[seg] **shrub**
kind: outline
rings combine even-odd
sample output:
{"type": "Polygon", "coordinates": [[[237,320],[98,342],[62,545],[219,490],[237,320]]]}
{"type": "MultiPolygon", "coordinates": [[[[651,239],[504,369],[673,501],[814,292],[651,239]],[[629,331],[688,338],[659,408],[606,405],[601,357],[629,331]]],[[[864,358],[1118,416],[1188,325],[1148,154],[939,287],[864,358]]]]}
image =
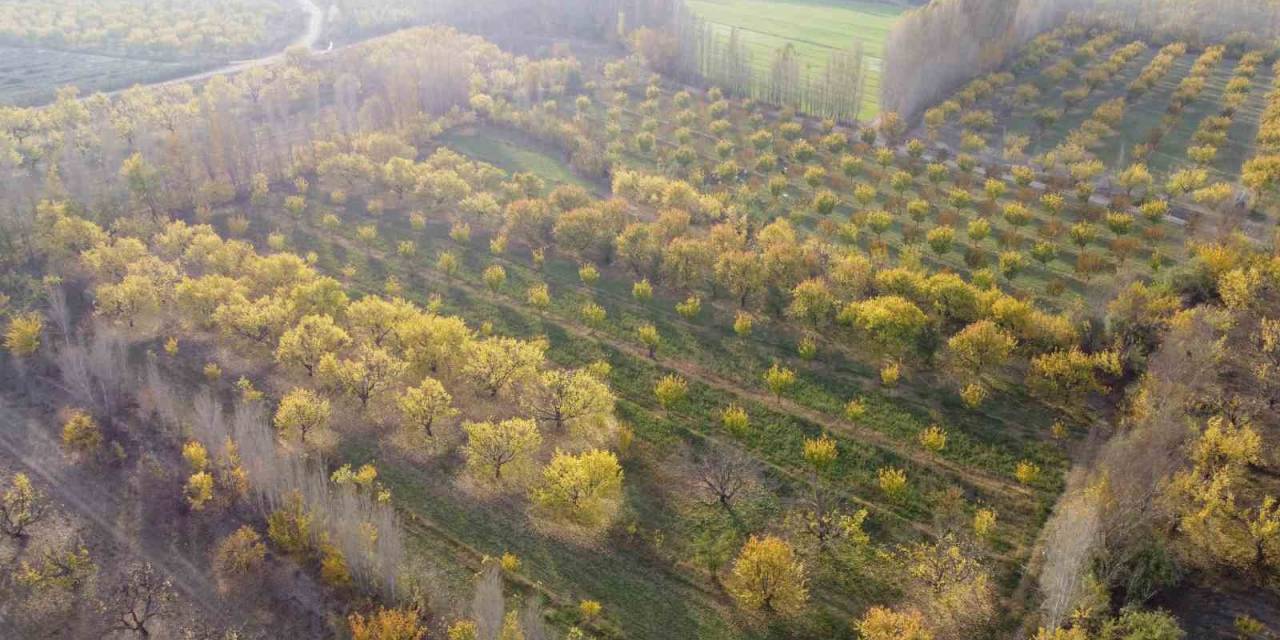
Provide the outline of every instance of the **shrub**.
{"type": "Polygon", "coordinates": [[[882,384],[887,387],[893,387],[897,385],[901,377],[901,364],[894,362],[883,365],[880,371],[880,376],[882,384]]]}
{"type": "Polygon", "coordinates": [[[216,547],[213,560],[213,570],[223,588],[227,587],[230,582],[251,576],[260,568],[265,558],[266,549],[261,537],[251,526],[245,525],[223,539],[216,547]]]}
{"type": "Polygon", "coordinates": [[[682,378],[673,374],[668,374],[660,379],[655,385],[654,390],[655,397],[663,409],[669,409],[679,403],[686,397],[688,390],[688,383],[682,378]]]}
{"type": "Polygon", "coordinates": [[[745,409],[735,404],[724,409],[722,413],[722,423],[725,428],[736,436],[740,437],[745,433],[749,426],[749,417],[745,409]]]}
{"type": "Polygon", "coordinates": [[[352,640],[424,640],[428,630],[421,622],[420,612],[415,608],[397,609],[382,608],[368,618],[360,613],[354,613],[348,619],[352,640]]]}
{"type": "Polygon", "coordinates": [[[62,433],[62,442],[64,450],[70,455],[83,460],[95,457],[100,451],[104,441],[100,428],[94,419],[84,411],[74,410],[69,415],[63,426],[62,433]]]}
{"type": "Polygon", "coordinates": [[[961,389],[960,394],[961,399],[965,406],[971,409],[976,409],[984,402],[988,394],[987,388],[983,385],[979,383],[971,383],[966,385],[961,389]]]}
{"type": "Polygon", "coordinates": [[[794,371],[774,363],[771,367],[764,375],[764,380],[767,386],[779,401],[782,395],[788,391],[796,383],[796,376],[794,371]]]}
{"type": "Polygon", "coordinates": [[[813,468],[819,471],[825,471],[833,465],[839,454],[837,442],[824,434],[818,438],[806,439],[803,446],[803,457],[813,468]]]}
{"type": "Polygon", "coordinates": [[[928,450],[936,453],[941,451],[945,448],[947,439],[946,431],[937,425],[932,425],[918,435],[918,439],[922,447],[928,450]]]}
{"type": "Polygon", "coordinates": [[[701,299],[697,296],[689,296],[686,300],[676,305],[676,309],[677,313],[687,320],[693,320],[700,313],[701,307],[701,299]]]}
{"type": "Polygon", "coordinates": [[[647,279],[643,279],[634,283],[632,289],[632,294],[635,299],[642,302],[646,302],[652,299],[653,295],[653,287],[647,279]]]}
{"type": "Polygon", "coordinates": [[[974,535],[980,539],[989,540],[994,534],[997,521],[997,514],[993,509],[987,508],[980,508],[975,513],[973,521],[973,527],[974,535]]]}
{"type": "Polygon", "coordinates": [[[899,500],[906,495],[908,481],[905,471],[892,467],[881,468],[877,472],[877,480],[880,488],[891,500],[899,500]]]}
{"type": "Polygon", "coordinates": [[[598,601],[592,600],[581,600],[578,607],[580,616],[585,620],[589,621],[595,619],[601,614],[603,607],[598,601]]]}
{"type": "Polygon", "coordinates": [[[1026,485],[1030,485],[1039,479],[1041,472],[1040,467],[1029,461],[1023,460],[1018,463],[1015,470],[1015,477],[1019,483],[1026,485]]]}
{"type": "Polygon", "coordinates": [[[850,400],[845,406],[844,411],[846,419],[853,421],[860,419],[865,415],[866,409],[865,401],[861,397],[857,397],[850,400]]]}
{"type": "Polygon", "coordinates": [[[268,538],[287,554],[298,556],[306,554],[311,545],[311,525],[312,517],[305,511],[301,495],[295,492],[286,497],[285,502],[268,516],[268,538]]]}

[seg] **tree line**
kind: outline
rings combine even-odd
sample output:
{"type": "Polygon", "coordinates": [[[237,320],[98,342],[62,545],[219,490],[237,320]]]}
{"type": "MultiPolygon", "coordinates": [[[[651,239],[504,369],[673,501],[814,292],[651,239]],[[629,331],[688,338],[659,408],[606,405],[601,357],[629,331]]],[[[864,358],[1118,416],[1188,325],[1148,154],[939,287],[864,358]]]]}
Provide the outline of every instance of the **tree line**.
{"type": "Polygon", "coordinates": [[[862,43],[855,38],[846,48],[832,51],[823,67],[816,69],[802,63],[794,46],[789,43],[772,52],[766,60],[758,60],[741,29],[711,23],[699,17],[681,2],[676,8],[670,24],[661,31],[643,30],[633,34],[634,45],[651,67],[689,82],[714,85],[737,97],[757,99],[780,107],[793,107],[812,115],[857,122],[864,101],[870,60],[864,55],[862,43]]]}
{"type": "Polygon", "coordinates": [[[1044,2],[995,0],[940,0],[906,13],[895,23],[886,41],[881,84],[881,108],[896,112],[910,120],[971,78],[998,69],[1015,54],[1019,47],[1040,33],[1060,24],[1071,12],[1086,8],[1092,0],[1053,0],[1044,2]]]}
{"type": "Polygon", "coordinates": [[[99,53],[168,59],[202,56],[239,56],[256,52],[285,33],[292,32],[299,14],[292,4],[286,6],[279,0],[252,2],[245,0],[221,0],[193,2],[188,0],[86,0],[73,6],[55,2],[11,2],[0,5],[0,43],[21,46],[37,46],[99,53]]]}

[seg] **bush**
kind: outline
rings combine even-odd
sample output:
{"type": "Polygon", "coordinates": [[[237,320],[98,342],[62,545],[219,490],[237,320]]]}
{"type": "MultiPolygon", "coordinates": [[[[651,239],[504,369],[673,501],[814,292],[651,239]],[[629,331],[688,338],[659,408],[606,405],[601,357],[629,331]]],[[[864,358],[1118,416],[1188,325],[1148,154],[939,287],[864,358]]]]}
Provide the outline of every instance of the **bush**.
{"type": "Polygon", "coordinates": [[[233,582],[249,577],[256,573],[264,561],[266,549],[259,534],[251,526],[245,525],[223,539],[216,547],[213,560],[213,569],[220,585],[225,589],[233,582]]]}
{"type": "Polygon", "coordinates": [[[905,471],[892,467],[887,467],[877,470],[877,479],[880,489],[884,492],[886,496],[895,501],[903,498],[906,494],[908,482],[905,471]]]}
{"type": "Polygon", "coordinates": [[[101,430],[95,420],[84,411],[74,410],[69,415],[62,428],[62,442],[64,450],[70,455],[81,460],[90,459],[96,456],[101,450],[104,440],[101,430]]]}
{"type": "Polygon", "coordinates": [[[745,433],[749,426],[749,417],[745,409],[735,404],[726,408],[722,413],[722,423],[725,428],[736,436],[740,437],[745,433]]]}
{"type": "Polygon", "coordinates": [[[688,390],[688,383],[684,379],[673,374],[668,374],[660,379],[654,386],[654,395],[663,409],[669,409],[680,402],[686,397],[688,390]]]}
{"type": "Polygon", "coordinates": [[[359,613],[352,614],[348,619],[352,640],[422,640],[426,637],[428,629],[421,623],[421,613],[415,608],[397,609],[389,609],[383,608],[368,618],[359,613]]]}
{"type": "Polygon", "coordinates": [[[922,447],[928,450],[936,453],[941,451],[945,448],[947,439],[946,431],[936,425],[932,425],[925,430],[921,432],[918,439],[922,447]]]}

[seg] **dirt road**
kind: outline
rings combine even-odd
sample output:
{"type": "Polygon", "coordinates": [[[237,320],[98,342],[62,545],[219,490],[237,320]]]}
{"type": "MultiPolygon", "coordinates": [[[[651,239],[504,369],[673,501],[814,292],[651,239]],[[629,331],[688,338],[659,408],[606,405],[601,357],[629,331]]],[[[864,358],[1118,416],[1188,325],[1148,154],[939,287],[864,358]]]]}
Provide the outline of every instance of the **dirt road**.
{"type": "MultiPolygon", "coordinates": [[[[325,21],[325,12],[312,0],[294,0],[307,15],[307,28],[285,48],[280,51],[262,57],[231,62],[221,66],[196,73],[173,78],[153,83],[143,83],[147,86],[162,86],[204,80],[217,75],[238,73],[247,69],[271,64],[283,60],[288,50],[295,47],[304,47],[308,50],[314,51],[323,32],[325,21]]],[[[131,87],[124,87],[107,93],[106,95],[116,95],[131,87]]],[[[327,53],[330,49],[326,49],[323,53],[327,53]]]]}

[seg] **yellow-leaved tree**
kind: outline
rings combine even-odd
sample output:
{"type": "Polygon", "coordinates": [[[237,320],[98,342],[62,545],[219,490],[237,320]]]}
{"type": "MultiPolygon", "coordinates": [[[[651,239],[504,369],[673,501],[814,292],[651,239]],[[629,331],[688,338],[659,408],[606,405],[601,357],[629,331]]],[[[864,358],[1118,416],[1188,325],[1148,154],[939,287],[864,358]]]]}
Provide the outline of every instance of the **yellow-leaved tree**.
{"type": "Polygon", "coordinates": [[[939,637],[978,637],[993,619],[996,603],[994,580],[971,548],[963,544],[952,534],[947,534],[934,542],[918,542],[899,549],[898,558],[904,578],[903,583],[907,603],[922,614],[930,630],[939,637]]]}
{"type": "Polygon", "coordinates": [[[529,419],[513,418],[497,422],[489,421],[464,423],[463,429],[467,435],[467,442],[463,447],[468,469],[477,480],[497,484],[523,479],[533,466],[533,458],[542,440],[535,421],[529,419]]]}
{"type": "Polygon", "coordinates": [[[543,363],[547,346],[545,341],[526,341],[503,337],[494,337],[470,343],[466,361],[463,367],[463,374],[494,397],[515,385],[528,381],[534,377],[543,363]]]}
{"type": "Polygon", "coordinates": [[[422,621],[420,612],[414,608],[392,609],[382,608],[368,617],[360,613],[353,613],[348,619],[352,640],[424,640],[428,630],[422,621]]]}
{"type": "Polygon", "coordinates": [[[933,640],[934,636],[924,623],[923,616],[917,611],[898,612],[884,607],[873,607],[855,624],[862,640],[933,640]]]}
{"type": "Polygon", "coordinates": [[[297,388],[285,395],[275,413],[274,423],[283,438],[290,440],[296,439],[300,445],[306,446],[310,443],[321,443],[327,440],[328,423],[331,411],[329,401],[309,389],[297,388]]]}
{"type": "Polygon", "coordinates": [[[612,422],[615,399],[608,385],[585,369],[571,371],[561,370],[548,370],[536,376],[521,394],[521,404],[532,416],[542,421],[558,433],[568,430],[590,441],[596,441],[599,435],[607,435],[607,431],[612,422]]]}
{"type": "Polygon", "coordinates": [[[1169,485],[1166,496],[1173,508],[1186,542],[1196,550],[1189,556],[1199,563],[1222,566],[1252,573],[1259,578],[1270,575],[1280,566],[1280,501],[1249,481],[1249,467],[1262,464],[1262,439],[1249,423],[1237,423],[1219,415],[1210,419],[1198,438],[1191,446],[1190,456],[1191,466],[1175,475],[1169,485]]]}
{"type": "Polygon", "coordinates": [[[558,452],[543,470],[541,484],[531,493],[535,502],[555,518],[562,519],[589,528],[600,528],[610,523],[620,508],[623,473],[615,455],[610,451],[591,450],[576,455],[558,452]]]}
{"type": "Polygon", "coordinates": [[[14,538],[22,538],[26,536],[29,528],[44,519],[49,512],[49,504],[42,494],[35,488],[26,474],[17,472],[10,480],[9,487],[0,494],[0,532],[14,538]]]}
{"type": "Polygon", "coordinates": [[[11,320],[5,333],[4,340],[5,348],[18,358],[25,358],[34,355],[39,349],[44,326],[43,319],[38,313],[31,312],[18,315],[11,320]]]}
{"type": "Polygon", "coordinates": [[[986,375],[1004,364],[1017,346],[1016,340],[990,320],[980,320],[967,326],[949,339],[947,343],[946,358],[951,368],[969,380],[978,382],[986,375]]]}
{"type": "Polygon", "coordinates": [[[418,386],[406,389],[398,398],[397,403],[402,418],[401,427],[407,442],[417,444],[435,438],[435,429],[439,422],[455,416],[458,412],[452,405],[452,397],[438,380],[427,376],[418,386]]]}
{"type": "Polygon", "coordinates": [[[309,376],[314,375],[316,369],[324,356],[334,353],[350,343],[351,339],[347,332],[337,325],[329,315],[306,315],[296,325],[283,333],[280,338],[275,355],[277,362],[289,366],[298,366],[305,370],[309,376]]]}
{"type": "Polygon", "coordinates": [[[316,374],[326,385],[359,400],[361,408],[367,408],[371,399],[386,391],[396,383],[407,370],[409,364],[392,354],[386,349],[365,344],[357,348],[353,358],[340,358],[332,353],[322,356],[316,368],[316,374]]]}
{"type": "Polygon", "coordinates": [[[785,617],[799,614],[805,607],[808,599],[807,578],[804,565],[797,557],[791,545],[780,538],[773,536],[756,537],[752,536],[742,548],[725,585],[729,592],[743,607],[785,617]]]}

